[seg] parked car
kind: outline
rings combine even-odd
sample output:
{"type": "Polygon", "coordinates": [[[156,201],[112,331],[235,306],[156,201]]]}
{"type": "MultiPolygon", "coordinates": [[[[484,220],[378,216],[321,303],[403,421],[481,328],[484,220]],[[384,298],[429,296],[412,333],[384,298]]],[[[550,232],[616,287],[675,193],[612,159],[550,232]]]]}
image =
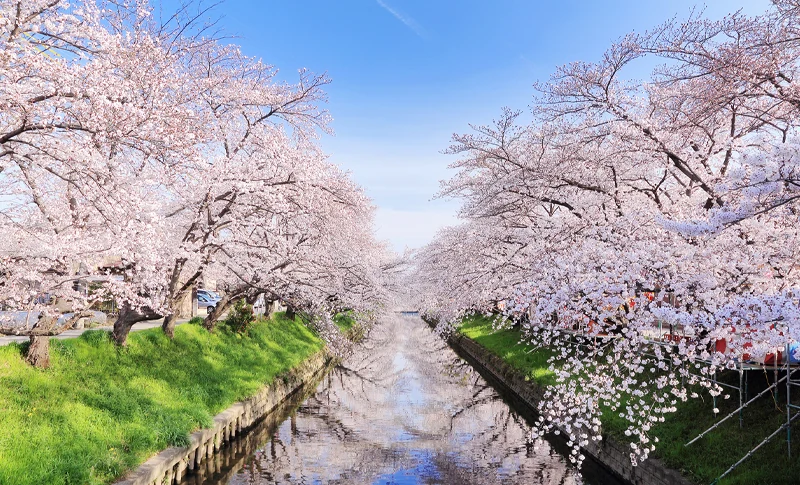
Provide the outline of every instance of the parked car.
{"type": "Polygon", "coordinates": [[[204,289],[197,289],[197,295],[198,309],[205,308],[208,315],[214,312],[217,306],[217,304],[222,298],[220,295],[213,291],[204,289]]]}
{"type": "Polygon", "coordinates": [[[207,295],[202,295],[198,293],[197,299],[197,303],[198,309],[206,308],[206,314],[210,314],[215,311],[217,304],[219,300],[213,299],[207,295]]]}
{"type": "Polygon", "coordinates": [[[205,289],[198,289],[197,291],[197,295],[200,296],[204,296],[211,300],[213,300],[218,301],[222,299],[221,295],[211,290],[205,289]]]}

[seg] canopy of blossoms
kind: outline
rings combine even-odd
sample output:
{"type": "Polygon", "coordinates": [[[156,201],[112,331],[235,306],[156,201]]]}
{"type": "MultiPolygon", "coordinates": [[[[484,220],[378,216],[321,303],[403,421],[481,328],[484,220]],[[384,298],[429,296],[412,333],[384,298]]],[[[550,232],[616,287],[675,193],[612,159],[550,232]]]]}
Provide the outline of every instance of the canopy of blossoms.
{"type": "Polygon", "coordinates": [[[498,324],[519,323],[527,341],[556,350],[553,365],[558,381],[542,404],[541,432],[558,428],[568,434],[578,461],[580,445],[600,438],[600,414],[615,413],[629,421],[627,433],[635,438],[630,459],[637,464],[657,446],[650,434],[651,426],[675,410],[676,402],[696,397],[701,387],[716,395],[722,391],[708,376],[744,361],[769,362],[800,359],[796,351],[800,333],[800,239],[800,147],[798,135],[800,99],[800,2],[779,0],[767,14],[753,18],[737,13],[715,22],[695,15],[684,23],[669,22],[645,34],[630,34],[611,46],[597,63],[577,62],[560,67],[547,82],[537,83],[531,123],[520,123],[519,112],[506,109],[492,125],[472,127],[472,133],[455,136],[449,153],[457,155],[454,177],[442,183],[442,196],[462,199],[462,225],[444,230],[415,257],[420,306],[445,331],[470,312],[499,313],[498,324]],[[648,80],[632,80],[629,72],[642,60],[657,66],[648,80]]]}
{"type": "Polygon", "coordinates": [[[133,323],[166,315],[164,330],[171,335],[180,303],[205,277],[217,280],[227,293],[208,325],[236,299],[263,296],[322,317],[347,308],[365,314],[386,307],[387,289],[381,269],[393,256],[373,235],[373,205],[357,185],[319,150],[317,134],[328,131],[329,116],[324,109],[326,77],[301,71],[293,83],[279,81],[276,68],[242,54],[238,47],[206,36],[206,27],[186,7],[161,22],[147,0],[116,1],[0,0],[0,274],[0,304],[3,310],[0,333],[46,336],[61,332],[99,301],[115,301],[120,310],[113,335],[122,345],[133,323]],[[23,326],[9,317],[20,313],[33,316],[23,326]],[[91,292],[79,286],[78,281],[91,281],[91,292]]]}

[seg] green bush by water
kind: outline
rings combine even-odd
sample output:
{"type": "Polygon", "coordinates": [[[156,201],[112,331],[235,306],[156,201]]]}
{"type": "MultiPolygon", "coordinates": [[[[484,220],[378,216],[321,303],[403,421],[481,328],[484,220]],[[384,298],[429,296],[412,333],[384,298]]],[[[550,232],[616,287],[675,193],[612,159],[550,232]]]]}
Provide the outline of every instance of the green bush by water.
{"type": "Polygon", "coordinates": [[[351,312],[345,312],[337,314],[333,318],[334,322],[341,331],[345,333],[354,327],[356,321],[351,312]]]}
{"type": "Polygon", "coordinates": [[[334,322],[345,337],[351,341],[357,343],[363,340],[366,335],[366,328],[356,318],[356,316],[353,311],[340,312],[333,317],[334,322]]]}
{"type": "Polygon", "coordinates": [[[237,401],[253,395],[262,386],[305,360],[323,347],[321,340],[299,322],[279,314],[268,321],[259,321],[242,334],[222,331],[211,334],[196,325],[179,325],[171,342],[157,329],[131,333],[127,348],[117,349],[104,331],[86,331],[80,338],[53,342],[51,368],[44,371],[27,366],[22,359],[22,345],[0,346],[0,484],[96,484],[109,483],[166,447],[187,444],[190,432],[211,425],[213,416],[237,401]]]}

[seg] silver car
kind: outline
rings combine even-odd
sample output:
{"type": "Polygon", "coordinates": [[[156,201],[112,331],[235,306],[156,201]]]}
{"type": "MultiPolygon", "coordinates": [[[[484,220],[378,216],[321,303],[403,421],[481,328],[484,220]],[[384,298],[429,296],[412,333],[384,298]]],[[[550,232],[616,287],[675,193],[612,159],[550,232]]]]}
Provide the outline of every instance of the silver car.
{"type": "Polygon", "coordinates": [[[217,304],[222,298],[215,298],[208,293],[202,293],[198,291],[197,298],[197,305],[198,309],[205,308],[207,314],[213,313],[216,309],[217,304]]]}

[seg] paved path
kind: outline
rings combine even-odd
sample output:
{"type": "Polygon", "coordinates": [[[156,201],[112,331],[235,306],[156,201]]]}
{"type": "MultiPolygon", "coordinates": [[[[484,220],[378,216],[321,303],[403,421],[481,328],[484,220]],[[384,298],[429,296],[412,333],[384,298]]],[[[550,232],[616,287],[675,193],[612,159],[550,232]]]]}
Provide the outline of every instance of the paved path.
{"type": "MultiPolygon", "coordinates": [[[[66,339],[78,337],[87,330],[102,330],[109,331],[113,330],[113,326],[101,326],[88,329],[67,330],[54,338],[62,339],[66,339]]],[[[163,319],[159,319],[155,320],[151,320],[135,324],[130,331],[139,331],[162,326],[163,319]]],[[[29,337],[25,336],[2,336],[0,339],[0,346],[6,345],[12,342],[24,342],[29,340],[29,337]]],[[[179,325],[189,321],[189,319],[179,319],[176,324],[179,325]]]]}

